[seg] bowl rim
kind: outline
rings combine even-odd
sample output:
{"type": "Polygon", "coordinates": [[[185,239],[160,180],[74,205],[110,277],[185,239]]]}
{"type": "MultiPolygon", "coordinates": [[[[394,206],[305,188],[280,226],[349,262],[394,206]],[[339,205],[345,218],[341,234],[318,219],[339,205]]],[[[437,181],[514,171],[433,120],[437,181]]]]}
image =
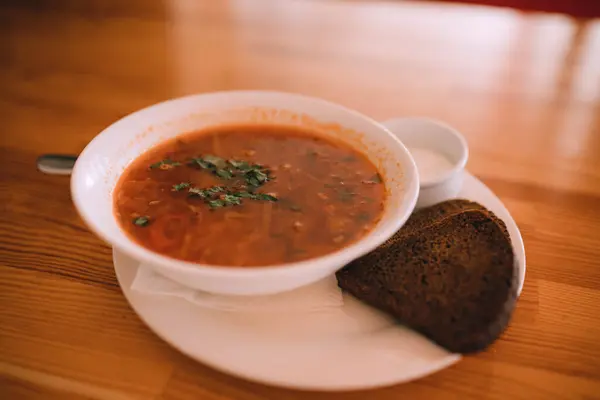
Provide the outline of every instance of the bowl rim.
{"type": "MultiPolygon", "coordinates": [[[[341,266],[371,251],[385,242],[404,224],[415,208],[420,190],[419,176],[415,162],[405,145],[383,124],[359,112],[336,103],[318,98],[290,92],[263,90],[238,90],[234,91],[221,91],[187,95],[156,103],[133,112],[117,120],[97,134],[86,146],[79,156],[73,168],[70,185],[72,199],[77,212],[89,229],[102,240],[139,261],[152,267],[163,268],[185,273],[197,273],[207,277],[218,278],[234,278],[273,275],[286,275],[291,271],[302,269],[320,269],[332,264],[341,266]],[[100,138],[125,123],[138,118],[142,115],[178,102],[184,103],[203,97],[210,97],[219,95],[236,96],[284,96],[320,104],[326,107],[336,108],[342,112],[350,114],[371,124],[384,133],[397,145],[399,151],[403,152],[405,161],[397,160],[403,169],[406,184],[403,202],[407,204],[403,215],[393,215],[398,218],[386,229],[382,232],[381,221],[366,235],[348,245],[330,253],[296,262],[253,267],[227,266],[205,264],[185,261],[163,255],[139,245],[124,232],[125,241],[116,240],[103,229],[94,223],[90,213],[86,209],[78,183],[85,160],[92,156],[100,138]]],[[[389,178],[384,177],[384,182],[389,178]]]]}

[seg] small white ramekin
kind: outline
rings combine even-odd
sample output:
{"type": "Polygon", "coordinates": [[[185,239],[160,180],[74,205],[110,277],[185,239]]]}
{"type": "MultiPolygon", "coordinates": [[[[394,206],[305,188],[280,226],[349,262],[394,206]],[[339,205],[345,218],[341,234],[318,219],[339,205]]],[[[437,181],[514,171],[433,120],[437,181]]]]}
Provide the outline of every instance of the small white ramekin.
{"type": "Polygon", "coordinates": [[[394,118],[383,123],[395,136],[399,138],[408,149],[416,147],[434,151],[444,156],[453,165],[450,169],[432,179],[428,180],[420,175],[420,190],[416,207],[420,208],[425,207],[456,197],[460,191],[463,183],[464,171],[468,158],[469,152],[466,139],[458,132],[452,128],[440,122],[426,118],[394,118]]]}

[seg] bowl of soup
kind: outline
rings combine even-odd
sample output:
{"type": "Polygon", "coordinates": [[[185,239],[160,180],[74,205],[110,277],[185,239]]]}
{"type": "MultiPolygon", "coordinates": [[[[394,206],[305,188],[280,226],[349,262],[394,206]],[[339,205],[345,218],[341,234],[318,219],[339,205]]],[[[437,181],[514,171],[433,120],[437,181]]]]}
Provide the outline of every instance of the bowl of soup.
{"type": "Polygon", "coordinates": [[[212,293],[235,295],[270,294],[294,289],[322,279],[383,243],[401,227],[415,207],[419,184],[415,163],[404,145],[381,124],[357,112],[326,101],[295,94],[260,91],[237,91],[195,95],[167,101],[130,114],[107,128],[89,143],[79,157],[73,171],[71,186],[74,203],[83,220],[99,237],[149,268],[183,285],[212,293]]]}

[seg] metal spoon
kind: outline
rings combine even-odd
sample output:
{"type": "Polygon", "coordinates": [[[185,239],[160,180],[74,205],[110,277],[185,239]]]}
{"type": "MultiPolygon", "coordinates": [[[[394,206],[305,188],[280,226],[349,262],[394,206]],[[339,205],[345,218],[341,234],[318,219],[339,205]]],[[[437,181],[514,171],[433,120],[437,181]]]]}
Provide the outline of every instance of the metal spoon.
{"type": "Polygon", "coordinates": [[[70,175],[78,156],[72,155],[50,154],[46,154],[41,156],[37,160],[37,164],[38,170],[44,173],[52,175],[70,175]]]}

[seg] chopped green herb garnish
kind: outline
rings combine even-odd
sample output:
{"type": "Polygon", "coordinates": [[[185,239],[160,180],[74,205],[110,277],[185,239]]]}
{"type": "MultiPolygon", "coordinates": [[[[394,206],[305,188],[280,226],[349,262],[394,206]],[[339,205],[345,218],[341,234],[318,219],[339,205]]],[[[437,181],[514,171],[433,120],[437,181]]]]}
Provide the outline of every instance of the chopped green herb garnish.
{"type": "Polygon", "coordinates": [[[249,192],[246,192],[242,191],[242,192],[235,193],[236,196],[242,198],[248,198],[252,199],[254,196],[254,194],[249,192]]]}
{"type": "Polygon", "coordinates": [[[274,196],[269,194],[263,193],[254,193],[242,191],[241,192],[233,193],[231,194],[239,198],[248,198],[253,200],[274,201],[272,202],[278,201],[277,197],[274,196]]]}
{"type": "Polygon", "coordinates": [[[264,166],[259,164],[252,164],[247,161],[230,159],[228,160],[212,155],[206,155],[201,157],[193,158],[189,163],[189,165],[205,169],[221,179],[226,180],[237,179],[229,187],[215,186],[208,188],[201,188],[193,187],[189,184],[182,183],[173,186],[173,190],[178,191],[187,188],[190,196],[200,198],[213,209],[222,207],[239,205],[242,204],[242,199],[247,199],[263,201],[278,201],[277,197],[264,193],[255,193],[255,190],[274,178],[271,173],[271,171],[264,166]]]}
{"type": "Polygon", "coordinates": [[[219,157],[211,155],[206,155],[206,156],[194,158],[190,161],[190,165],[196,165],[204,169],[212,170],[214,171],[226,167],[226,163],[225,160],[219,157]]]}
{"type": "Polygon", "coordinates": [[[230,160],[228,160],[228,163],[233,167],[241,171],[246,171],[252,168],[250,164],[246,161],[230,160]]]}
{"type": "Polygon", "coordinates": [[[189,188],[191,184],[188,182],[181,182],[181,183],[173,185],[172,190],[173,191],[180,191],[184,189],[189,188]]]}
{"type": "Polygon", "coordinates": [[[228,194],[224,194],[226,195],[222,195],[219,199],[212,200],[208,200],[207,203],[212,209],[231,206],[240,205],[243,201],[238,197],[234,195],[228,194]]]}
{"type": "Polygon", "coordinates": [[[234,194],[225,194],[222,199],[226,204],[227,205],[231,206],[235,205],[239,205],[242,203],[242,199],[234,194]]]}
{"type": "Polygon", "coordinates": [[[225,206],[225,201],[220,199],[216,199],[218,200],[210,200],[206,203],[213,209],[223,207],[225,206]]]}
{"type": "Polygon", "coordinates": [[[150,165],[149,168],[152,169],[170,169],[174,167],[180,166],[183,165],[179,162],[168,159],[166,159],[150,165]]]}
{"type": "Polygon", "coordinates": [[[137,226],[143,227],[148,225],[150,221],[150,218],[147,216],[141,216],[133,219],[133,224],[137,226]]]}
{"type": "Polygon", "coordinates": [[[213,168],[213,165],[204,160],[202,157],[197,157],[199,158],[193,158],[189,163],[189,165],[197,166],[203,169],[209,169],[213,168]]]}
{"type": "Polygon", "coordinates": [[[226,167],[226,162],[223,158],[209,154],[204,156],[204,161],[205,161],[213,165],[218,168],[222,168],[226,167]]]}
{"type": "Polygon", "coordinates": [[[256,193],[254,199],[259,200],[276,202],[278,200],[276,197],[269,194],[263,193],[256,193]]]}
{"type": "Polygon", "coordinates": [[[193,188],[189,188],[188,192],[189,196],[194,196],[204,198],[208,197],[207,196],[205,189],[203,189],[192,187],[193,188]]]}
{"type": "Polygon", "coordinates": [[[268,174],[264,172],[260,168],[254,167],[244,173],[244,177],[248,185],[255,187],[261,186],[269,180],[268,174]]]}
{"type": "Polygon", "coordinates": [[[229,179],[233,178],[234,174],[230,171],[226,169],[216,169],[214,172],[217,176],[223,179],[229,180],[229,179]]]}
{"type": "Polygon", "coordinates": [[[208,170],[220,178],[225,180],[229,180],[235,177],[240,177],[244,179],[248,185],[258,187],[268,181],[270,172],[262,166],[258,164],[251,164],[246,161],[236,160],[230,160],[226,161],[222,158],[211,155],[207,155],[202,157],[198,157],[191,160],[190,165],[199,166],[200,168],[208,170]]]}
{"type": "Polygon", "coordinates": [[[207,195],[214,195],[225,191],[225,188],[221,186],[214,186],[207,189],[206,188],[206,192],[209,194],[207,195]]]}
{"type": "Polygon", "coordinates": [[[189,195],[193,197],[199,197],[203,199],[211,198],[218,194],[225,192],[225,188],[221,186],[214,186],[204,189],[194,187],[190,187],[188,190],[189,195]]]}
{"type": "Polygon", "coordinates": [[[205,189],[193,187],[188,188],[188,192],[191,197],[198,197],[201,199],[212,208],[217,208],[229,206],[234,206],[242,204],[243,199],[248,199],[262,201],[279,201],[276,197],[272,195],[264,193],[257,193],[245,191],[233,191],[221,186],[214,186],[205,189]]]}

